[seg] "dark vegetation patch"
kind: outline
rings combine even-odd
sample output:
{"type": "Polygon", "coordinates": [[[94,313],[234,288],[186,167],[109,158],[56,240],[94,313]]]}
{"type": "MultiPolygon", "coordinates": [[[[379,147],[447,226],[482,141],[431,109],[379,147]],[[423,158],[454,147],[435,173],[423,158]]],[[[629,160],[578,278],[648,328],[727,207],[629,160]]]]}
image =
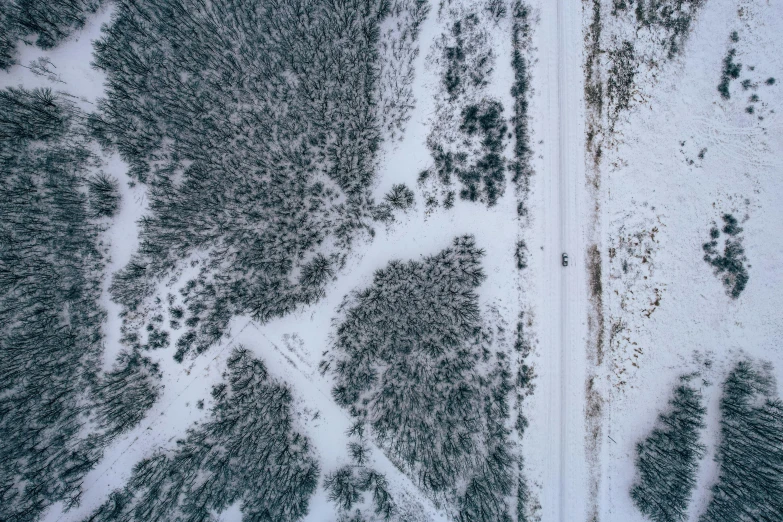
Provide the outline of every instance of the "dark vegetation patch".
{"type": "Polygon", "coordinates": [[[410,208],[413,204],[415,199],[413,191],[404,184],[395,184],[390,191],[385,197],[385,201],[395,209],[404,210],[410,208]]]}
{"type": "Polygon", "coordinates": [[[721,81],[718,86],[718,90],[722,98],[726,99],[730,99],[729,85],[731,81],[739,78],[741,70],[742,64],[734,61],[736,53],[736,49],[732,48],[728,50],[726,57],[723,59],[723,65],[721,73],[721,81]]]}
{"type": "MultiPolygon", "coordinates": [[[[743,64],[736,61],[738,50],[733,44],[739,43],[740,39],[737,31],[733,31],[730,36],[730,40],[732,44],[722,62],[721,77],[717,89],[722,99],[727,100],[731,99],[731,84],[733,80],[738,80],[743,74],[743,64]]],[[[760,85],[768,87],[774,85],[775,79],[770,77],[765,80],[763,76],[755,72],[756,67],[749,65],[744,68],[744,75],[751,76],[741,79],[740,84],[742,91],[757,91],[760,85]]],[[[744,109],[747,114],[754,115],[760,112],[755,105],[761,102],[761,98],[758,93],[754,92],[747,99],[749,104],[744,109]]],[[[758,115],[758,120],[764,120],[763,112],[758,115]]]]}
{"type": "Polygon", "coordinates": [[[453,101],[467,89],[485,87],[488,83],[488,77],[492,70],[492,55],[490,49],[480,48],[480,44],[476,39],[476,33],[479,29],[480,19],[475,13],[471,13],[453,23],[450,33],[443,48],[443,58],[446,64],[442,79],[443,84],[449,97],[453,101]]]}
{"type": "Polygon", "coordinates": [[[706,411],[702,394],[691,382],[697,375],[682,376],[669,403],[668,412],[659,415],[657,425],[649,435],[636,446],[636,466],[638,478],[630,493],[636,507],[649,519],[656,522],[684,521],[687,517],[687,508],[695,487],[699,462],[705,454],[706,446],[700,442],[700,433],[706,426],[704,422],[706,411]]]}
{"type": "Polygon", "coordinates": [[[336,382],[331,395],[359,422],[371,429],[371,434],[390,459],[413,477],[424,490],[454,506],[457,520],[486,521],[504,520],[510,510],[505,498],[513,492],[514,460],[509,450],[507,420],[510,416],[508,397],[515,387],[508,369],[507,354],[493,345],[492,335],[483,324],[476,290],[485,278],[481,265],[482,252],[471,236],[454,239],[453,246],[421,261],[393,261],[375,274],[372,285],[349,296],[341,309],[344,315],[338,324],[335,343],[336,352],[321,363],[321,371],[333,370],[336,382]]]}
{"type": "Polygon", "coordinates": [[[223,383],[212,388],[213,406],[209,420],[199,427],[189,430],[185,439],[177,441],[176,451],[168,452],[158,451],[135,466],[131,478],[125,487],[111,493],[108,500],[88,518],[92,521],[185,520],[217,520],[216,516],[238,502],[244,519],[249,520],[288,521],[299,520],[307,514],[309,498],[318,486],[319,468],[307,438],[295,431],[292,425],[292,395],[287,387],[268,377],[265,365],[240,346],[232,352],[227,365],[227,384],[223,383]]]}
{"type": "Polygon", "coordinates": [[[379,37],[380,64],[376,89],[377,98],[376,115],[385,139],[402,139],[408,121],[416,102],[412,86],[414,75],[414,62],[419,53],[418,38],[420,26],[426,18],[430,10],[430,3],[426,0],[392,0],[389,4],[389,12],[386,23],[379,37]]]}
{"type": "Polygon", "coordinates": [[[721,413],[720,443],[717,451],[716,460],[720,467],[717,482],[711,489],[712,496],[706,510],[699,519],[700,522],[721,522],[731,520],[783,520],[783,431],[783,402],[776,396],[774,380],[769,366],[757,367],[747,359],[738,363],[725,381],[720,405],[721,413]]]}
{"type": "Polygon", "coordinates": [[[528,267],[527,260],[528,250],[525,241],[521,239],[517,241],[515,249],[514,256],[516,263],[517,268],[521,270],[528,267]]]}
{"type": "Polygon", "coordinates": [[[592,0],[590,22],[585,31],[585,41],[586,47],[584,93],[585,102],[590,112],[586,119],[586,149],[592,156],[596,165],[600,162],[602,151],[601,139],[602,131],[602,121],[604,113],[604,104],[603,83],[601,79],[601,37],[602,33],[601,0],[592,0]]]}
{"type": "Polygon", "coordinates": [[[587,257],[588,281],[590,293],[590,299],[593,305],[595,318],[590,324],[590,329],[595,338],[595,357],[597,365],[603,361],[604,339],[603,291],[602,274],[602,260],[600,251],[597,245],[593,244],[588,248],[587,257]]]}
{"type": "MultiPolygon", "coordinates": [[[[507,137],[507,127],[502,104],[497,100],[482,95],[493,71],[495,57],[487,27],[494,19],[491,10],[472,11],[466,14],[455,8],[449,10],[446,16],[451,22],[451,29],[436,42],[432,58],[440,69],[442,91],[436,94],[436,108],[432,130],[426,141],[435,165],[419,177],[420,184],[425,189],[425,198],[434,198],[432,210],[442,202],[446,209],[454,205],[456,193],[452,188],[455,177],[462,187],[458,192],[461,199],[493,206],[504,193],[506,160],[503,154],[504,142],[507,137]],[[435,189],[426,193],[427,188],[435,189]]],[[[506,16],[505,11],[497,11],[497,16],[506,16]]]]}
{"type": "Polygon", "coordinates": [[[680,53],[689,33],[693,17],[698,9],[702,6],[705,0],[613,0],[613,14],[623,10],[633,9],[637,23],[637,27],[657,30],[663,33],[656,38],[666,53],[667,59],[672,59],[680,53]]]}
{"type": "MultiPolygon", "coordinates": [[[[532,350],[532,345],[525,329],[526,321],[524,313],[520,313],[515,332],[514,347],[518,360],[517,374],[514,385],[516,397],[516,405],[517,415],[514,421],[514,426],[520,439],[522,439],[529,424],[528,420],[524,413],[525,399],[534,393],[536,373],[531,360],[532,350]]],[[[517,522],[539,520],[537,514],[540,509],[540,504],[530,489],[529,482],[525,475],[524,468],[524,463],[520,455],[517,462],[518,478],[516,490],[517,504],[517,522]]],[[[532,324],[528,321],[528,325],[532,324]]]]}
{"type": "Polygon", "coordinates": [[[749,280],[749,276],[746,266],[747,259],[742,245],[743,239],[740,235],[743,230],[739,225],[737,219],[731,214],[724,214],[722,217],[724,224],[722,232],[727,236],[723,242],[723,254],[719,252],[718,248],[721,231],[717,226],[713,226],[710,231],[710,241],[703,244],[704,260],[713,267],[715,275],[720,278],[726,289],[727,294],[733,299],[737,299],[745,288],[749,280]]]}
{"type": "MultiPolygon", "coordinates": [[[[0,520],[35,521],[50,504],[64,500],[66,509],[79,502],[83,477],[101,458],[103,447],[123,428],[124,421],[112,415],[107,401],[113,390],[121,395],[133,385],[130,380],[111,384],[111,377],[99,378],[104,339],[101,327],[107,314],[99,305],[105,261],[100,236],[107,224],[96,216],[91,187],[99,161],[90,151],[85,129],[81,125],[84,115],[66,100],[48,90],[9,89],[0,92],[0,170],[4,175],[0,188],[0,360],[0,462],[0,520]],[[88,425],[93,433],[85,434],[88,425]]],[[[143,400],[154,400],[155,391],[146,390],[143,400]]]]}
{"type": "Polygon", "coordinates": [[[368,520],[400,520],[400,509],[392,497],[385,475],[374,470],[369,463],[369,450],[363,421],[356,421],[347,434],[353,439],[349,443],[349,453],[353,464],[343,466],[325,477],[324,484],[329,500],[337,504],[341,521],[362,522],[368,520]]]}
{"type": "Polygon", "coordinates": [[[97,217],[113,217],[119,208],[121,197],[119,193],[119,184],[117,180],[101,172],[91,177],[87,182],[90,207],[93,213],[97,217]]]}
{"type": "MultiPolygon", "coordinates": [[[[503,106],[498,100],[484,99],[478,103],[468,105],[462,110],[459,134],[462,139],[462,146],[456,152],[431,139],[427,141],[436,164],[433,169],[439,181],[445,186],[451,186],[454,176],[460,181],[462,188],[459,193],[460,198],[464,200],[485,202],[489,206],[494,206],[505,191],[505,159],[502,153],[507,127],[503,114],[503,106]]],[[[429,177],[429,171],[423,178],[429,177]]]]}
{"type": "MultiPolygon", "coordinates": [[[[298,305],[315,303],[323,294],[325,285],[341,266],[353,238],[363,230],[370,233],[373,217],[388,218],[388,209],[377,208],[369,194],[380,133],[376,119],[379,26],[389,13],[390,4],[340,0],[335,3],[312,5],[296,0],[279,3],[173,0],[161,2],[119,0],[112,21],[96,44],[95,66],[107,73],[107,96],[90,122],[96,137],[105,145],[115,147],[130,167],[130,177],[148,185],[149,212],[140,225],[140,248],[112,281],[111,294],[130,313],[154,293],[157,282],[195,251],[207,257],[199,275],[186,289],[187,330],[176,342],[176,360],[202,352],[222,337],[232,316],[244,313],[261,322],[289,313],[298,305]]],[[[139,347],[139,335],[131,333],[124,338],[132,347],[139,347]]]]}
{"type": "Polygon", "coordinates": [[[633,42],[627,40],[608,51],[609,67],[606,89],[609,105],[616,114],[630,108],[635,90],[635,84],[634,79],[638,71],[637,58],[633,42]]]}
{"type": "MultiPolygon", "coordinates": [[[[357,504],[363,503],[365,494],[369,492],[374,504],[373,510],[374,514],[384,520],[390,520],[395,512],[395,507],[388,490],[388,483],[384,475],[364,466],[357,467],[345,466],[326,476],[324,486],[329,493],[329,500],[336,503],[346,521],[349,513],[357,504]]],[[[357,509],[351,516],[350,521],[361,522],[367,520],[362,513],[361,509],[357,509]]]]}
{"type": "Polygon", "coordinates": [[[526,200],[529,189],[530,179],[533,174],[531,162],[533,152],[532,150],[529,123],[529,103],[531,76],[528,53],[531,45],[532,32],[530,7],[524,3],[518,0],[512,6],[512,43],[513,51],[512,66],[514,73],[514,82],[512,86],[511,93],[514,99],[514,104],[512,121],[515,139],[514,148],[515,159],[508,167],[512,173],[512,180],[517,187],[518,195],[521,200],[518,207],[518,215],[526,215],[526,200]]]}
{"type": "Polygon", "coordinates": [[[20,40],[32,43],[45,50],[53,48],[74,32],[84,27],[88,17],[99,9],[103,2],[102,0],[48,0],[44,2],[35,0],[5,0],[0,11],[0,69],[7,69],[16,63],[16,47],[20,40]]]}

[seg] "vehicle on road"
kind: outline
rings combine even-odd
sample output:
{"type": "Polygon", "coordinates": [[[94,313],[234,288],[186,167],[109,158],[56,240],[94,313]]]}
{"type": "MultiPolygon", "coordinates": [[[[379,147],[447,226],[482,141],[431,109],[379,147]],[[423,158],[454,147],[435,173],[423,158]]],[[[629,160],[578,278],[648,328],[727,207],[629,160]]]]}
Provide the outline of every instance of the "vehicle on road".
{"type": "Polygon", "coordinates": [[[563,253],[562,256],[562,266],[566,267],[567,265],[568,267],[568,255],[565,253],[563,253]]]}

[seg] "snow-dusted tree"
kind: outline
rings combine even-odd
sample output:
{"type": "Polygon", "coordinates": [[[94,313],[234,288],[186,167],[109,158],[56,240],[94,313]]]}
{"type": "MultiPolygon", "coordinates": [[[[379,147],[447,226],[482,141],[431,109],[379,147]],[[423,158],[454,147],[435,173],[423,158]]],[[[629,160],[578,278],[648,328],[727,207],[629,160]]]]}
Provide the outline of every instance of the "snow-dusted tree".
{"type": "Polygon", "coordinates": [[[640,477],[631,490],[631,496],[638,509],[654,522],[675,522],[685,520],[689,501],[696,483],[696,474],[700,459],[704,456],[705,446],[699,442],[701,430],[705,427],[704,418],[706,411],[701,393],[690,382],[694,375],[682,376],[669,403],[669,411],[659,416],[657,425],[647,437],[637,445],[636,467],[640,477]]]}
{"type": "Polygon", "coordinates": [[[28,521],[37,519],[50,504],[64,500],[67,506],[78,501],[82,478],[101,456],[101,439],[85,436],[87,419],[94,408],[95,386],[103,348],[101,325],[106,315],[100,304],[103,261],[99,248],[99,225],[91,221],[87,198],[82,190],[94,159],[78,123],[78,110],[49,90],[8,89],[0,92],[0,256],[0,463],[0,520],[28,521]]]}
{"type": "Polygon", "coordinates": [[[158,452],[136,465],[130,480],[124,489],[113,492],[105,503],[89,517],[90,521],[195,520],[216,520],[216,515],[239,501],[244,519],[273,522],[299,520],[307,514],[309,498],[317,486],[319,470],[307,438],[293,430],[291,412],[291,393],[287,387],[269,378],[264,364],[243,347],[235,348],[228,360],[228,384],[217,385],[211,393],[215,402],[210,419],[200,427],[191,429],[173,453],[158,452]]]}
{"type": "Polygon", "coordinates": [[[718,481],[712,488],[712,497],[706,511],[700,518],[700,522],[750,521],[783,521],[783,402],[775,395],[775,384],[769,367],[758,367],[746,359],[738,363],[725,381],[721,403],[721,437],[716,459],[720,466],[718,481]]]}
{"type": "Polygon", "coordinates": [[[486,342],[476,290],[485,277],[481,265],[482,250],[478,249],[472,236],[456,238],[451,247],[420,261],[394,261],[375,273],[372,285],[349,296],[343,306],[344,315],[337,328],[335,355],[321,364],[323,369],[334,368],[336,382],[332,396],[371,429],[375,439],[390,457],[419,481],[426,491],[450,497],[463,520],[500,520],[508,510],[506,499],[512,488],[511,471],[515,463],[507,454],[508,434],[505,423],[510,414],[506,396],[513,390],[505,362],[486,342]]]}
{"type": "Polygon", "coordinates": [[[44,2],[37,0],[3,0],[0,10],[0,69],[7,69],[16,63],[16,47],[20,40],[31,35],[35,35],[34,44],[43,49],[51,49],[75,31],[83,28],[89,15],[96,12],[103,2],[99,0],[48,0],[44,2]]]}

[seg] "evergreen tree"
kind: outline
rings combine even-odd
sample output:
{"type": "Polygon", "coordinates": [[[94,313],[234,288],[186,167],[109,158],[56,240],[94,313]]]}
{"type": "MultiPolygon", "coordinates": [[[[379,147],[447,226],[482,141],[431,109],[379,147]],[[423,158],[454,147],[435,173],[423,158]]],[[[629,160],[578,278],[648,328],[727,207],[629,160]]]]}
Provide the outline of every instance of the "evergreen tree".
{"type": "Polygon", "coordinates": [[[233,351],[228,360],[228,384],[217,385],[211,393],[215,402],[209,420],[199,428],[190,429],[173,454],[158,452],[136,465],[126,487],[112,493],[107,501],[86,520],[92,521],[210,520],[236,502],[240,502],[243,519],[274,522],[299,520],[307,514],[309,498],[317,486],[319,470],[307,438],[293,430],[291,412],[292,396],[288,388],[268,377],[265,365],[242,346],[233,351]]]}
{"type": "Polygon", "coordinates": [[[86,437],[84,428],[94,408],[97,374],[103,349],[102,323],[106,314],[99,304],[104,261],[99,250],[100,224],[90,220],[89,204],[83,190],[95,160],[88,148],[77,109],[49,90],[8,89],[0,92],[0,314],[0,498],[0,520],[35,521],[50,504],[65,500],[66,506],[78,502],[82,477],[99,460],[106,438],[98,434],[86,437]]]}
{"type": "Polygon", "coordinates": [[[783,403],[778,397],[773,397],[775,385],[768,368],[757,369],[749,360],[739,362],[725,381],[721,403],[721,437],[716,459],[720,466],[718,481],[712,488],[712,497],[706,511],[700,518],[700,522],[749,521],[774,521],[783,520],[783,403]]]}
{"type": "Polygon", "coordinates": [[[334,367],[336,382],[332,392],[335,400],[350,411],[360,424],[371,428],[375,439],[391,459],[414,476],[426,491],[451,499],[465,519],[482,520],[501,520],[508,509],[505,498],[510,495],[512,461],[507,454],[508,434],[505,424],[510,415],[506,396],[513,390],[505,359],[492,353],[482,323],[476,290],[485,277],[480,262],[483,254],[471,236],[455,238],[452,247],[421,261],[393,261],[375,273],[372,285],[349,296],[343,306],[344,315],[337,328],[336,344],[337,354],[321,363],[323,371],[334,367]]]}
{"type": "Polygon", "coordinates": [[[669,412],[659,416],[657,425],[649,436],[637,444],[636,467],[639,473],[639,481],[631,488],[631,496],[637,508],[650,519],[657,522],[673,522],[685,520],[687,513],[687,507],[695,486],[699,460],[704,456],[705,446],[699,442],[700,431],[705,428],[704,419],[706,412],[701,393],[691,385],[690,381],[694,376],[690,375],[682,377],[669,404],[669,412]]]}

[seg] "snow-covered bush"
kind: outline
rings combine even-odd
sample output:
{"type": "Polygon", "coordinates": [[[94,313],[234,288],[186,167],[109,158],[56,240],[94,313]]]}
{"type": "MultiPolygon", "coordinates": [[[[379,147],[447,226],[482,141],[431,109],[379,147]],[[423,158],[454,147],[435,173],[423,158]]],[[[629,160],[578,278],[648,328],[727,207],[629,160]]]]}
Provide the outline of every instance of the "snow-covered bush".
{"type": "Polygon", "coordinates": [[[728,236],[725,240],[722,255],[717,249],[721,232],[715,225],[710,229],[710,241],[703,244],[704,260],[713,267],[715,275],[719,277],[726,288],[727,295],[736,300],[745,288],[749,280],[749,275],[745,266],[746,260],[740,234],[743,230],[738,224],[737,218],[730,214],[724,214],[722,218],[724,222],[722,232],[728,236]]]}

